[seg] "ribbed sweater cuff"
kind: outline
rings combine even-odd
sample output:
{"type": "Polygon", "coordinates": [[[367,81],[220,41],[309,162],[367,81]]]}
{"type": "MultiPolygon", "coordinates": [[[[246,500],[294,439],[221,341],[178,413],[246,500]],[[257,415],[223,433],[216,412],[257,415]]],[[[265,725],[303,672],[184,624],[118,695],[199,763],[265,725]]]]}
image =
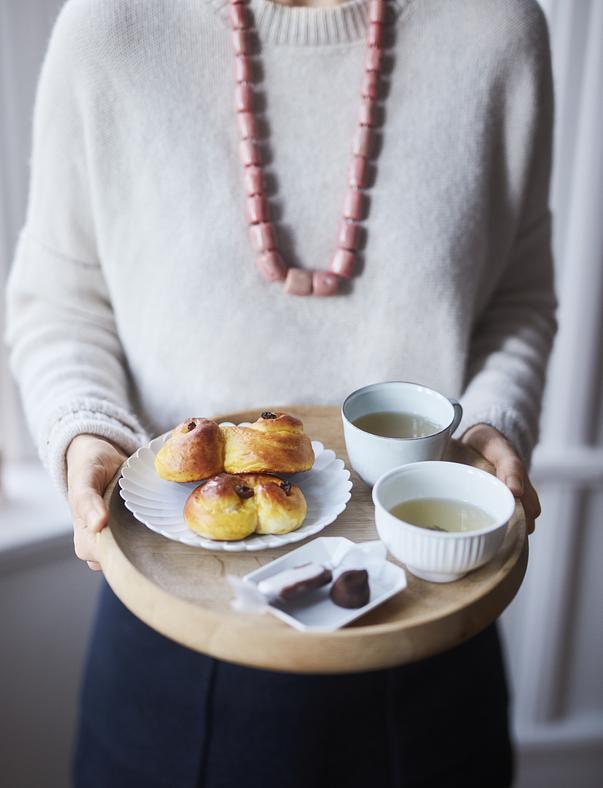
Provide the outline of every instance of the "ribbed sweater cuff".
{"type": "Polygon", "coordinates": [[[456,430],[453,437],[460,439],[469,428],[479,423],[485,423],[491,425],[504,435],[514,448],[528,471],[530,467],[533,450],[536,443],[537,437],[527,423],[525,419],[517,410],[507,407],[495,406],[475,407],[465,404],[461,397],[460,402],[463,407],[463,417],[456,430]]]}
{"type": "Polygon", "coordinates": [[[93,398],[79,399],[54,414],[53,422],[45,442],[40,449],[40,458],[47,469],[54,483],[63,495],[67,495],[67,475],[66,454],[69,444],[79,434],[90,434],[105,438],[116,444],[129,456],[141,445],[149,441],[150,437],[131,413],[111,403],[93,398]]]}

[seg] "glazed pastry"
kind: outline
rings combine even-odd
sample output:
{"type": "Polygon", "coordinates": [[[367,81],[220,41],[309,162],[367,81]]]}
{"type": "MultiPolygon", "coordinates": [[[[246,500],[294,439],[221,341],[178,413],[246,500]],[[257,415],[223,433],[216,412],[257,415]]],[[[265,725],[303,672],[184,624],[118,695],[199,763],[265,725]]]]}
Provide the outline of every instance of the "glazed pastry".
{"type": "Polygon", "coordinates": [[[262,534],[282,534],[295,530],[301,525],[306,515],[307,507],[303,494],[298,486],[273,476],[254,474],[233,475],[221,473],[198,486],[189,496],[184,506],[184,519],[190,529],[209,539],[232,541],[243,539],[255,532],[262,534]]]}
{"type": "Polygon", "coordinates": [[[225,440],[225,454],[224,469],[230,473],[292,473],[309,470],[314,463],[314,454],[310,440],[304,432],[302,422],[295,417],[285,413],[264,412],[250,427],[239,427],[235,426],[222,428],[225,440]]]}
{"type": "Polygon", "coordinates": [[[352,609],[362,607],[368,603],[370,599],[370,589],[368,581],[368,572],[364,569],[359,570],[350,570],[343,572],[331,586],[330,593],[331,600],[338,606],[352,609]]]}
{"type": "Polygon", "coordinates": [[[185,503],[183,515],[189,528],[204,537],[230,541],[243,539],[253,533],[257,526],[257,507],[253,489],[244,484],[239,478],[222,473],[204,482],[192,491],[185,503]]]}
{"type": "Polygon", "coordinates": [[[168,481],[181,482],[201,481],[224,471],[231,473],[292,473],[309,470],[314,463],[314,454],[310,440],[303,430],[302,421],[288,414],[265,412],[249,427],[225,426],[221,427],[211,420],[199,418],[188,419],[177,426],[156,455],[155,467],[160,477],[168,481]]]}
{"type": "Polygon", "coordinates": [[[270,599],[280,598],[286,600],[291,598],[303,592],[321,587],[331,582],[332,578],[331,570],[315,562],[309,562],[300,566],[284,570],[263,580],[258,583],[258,590],[270,599]]]}
{"type": "Polygon", "coordinates": [[[215,422],[205,418],[189,418],[176,427],[156,455],[154,463],[156,471],[162,479],[175,482],[183,482],[200,481],[221,472],[224,466],[224,440],[223,433],[215,422]]]}

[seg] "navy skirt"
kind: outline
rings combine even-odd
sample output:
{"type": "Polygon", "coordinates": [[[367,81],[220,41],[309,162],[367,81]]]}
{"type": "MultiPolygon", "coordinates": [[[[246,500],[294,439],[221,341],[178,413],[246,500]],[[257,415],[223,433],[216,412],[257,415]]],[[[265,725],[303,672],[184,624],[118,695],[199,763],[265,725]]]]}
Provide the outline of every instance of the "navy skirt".
{"type": "Polygon", "coordinates": [[[512,781],[512,752],[508,728],[508,695],[497,627],[493,625],[463,644],[437,656],[400,668],[344,675],[306,675],[272,672],[242,667],[198,654],[156,633],[127,610],[104,582],[91,640],[81,694],[80,716],[73,767],[75,788],[368,788],[508,788],[512,781]]]}

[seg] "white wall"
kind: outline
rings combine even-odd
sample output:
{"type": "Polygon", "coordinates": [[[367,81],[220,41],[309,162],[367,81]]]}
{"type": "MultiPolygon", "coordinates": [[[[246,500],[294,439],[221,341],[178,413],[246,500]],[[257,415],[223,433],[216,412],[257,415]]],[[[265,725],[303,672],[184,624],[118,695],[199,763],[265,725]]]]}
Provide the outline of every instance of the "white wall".
{"type": "MultiPolygon", "coordinates": [[[[514,724],[520,748],[519,788],[596,788],[603,783],[603,573],[599,567],[603,549],[603,224],[600,214],[603,203],[603,0],[542,0],[551,24],[557,99],[556,155],[553,190],[556,259],[561,300],[560,329],[546,393],[542,443],[535,455],[534,472],[544,507],[532,542],[529,572],[519,596],[503,617],[514,696],[514,724]]],[[[0,758],[3,784],[16,788],[61,788],[67,784],[66,769],[74,715],[77,682],[98,579],[72,559],[69,536],[22,550],[0,551],[0,619],[3,628],[0,649],[0,758]]],[[[0,276],[6,272],[25,206],[31,110],[36,75],[59,0],[1,0],[0,15],[0,276]]],[[[33,456],[14,408],[14,392],[6,377],[0,350],[0,389],[4,428],[0,438],[12,458],[33,456]]],[[[0,500],[0,530],[16,526],[3,515],[0,500]]]]}

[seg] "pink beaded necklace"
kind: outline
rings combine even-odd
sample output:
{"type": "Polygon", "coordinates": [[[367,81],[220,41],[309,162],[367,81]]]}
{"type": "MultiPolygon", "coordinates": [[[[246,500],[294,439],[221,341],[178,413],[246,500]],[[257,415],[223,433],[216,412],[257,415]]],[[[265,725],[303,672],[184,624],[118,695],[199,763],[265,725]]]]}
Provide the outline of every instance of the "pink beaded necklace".
{"type": "Polygon", "coordinates": [[[251,74],[250,37],[255,32],[251,11],[246,7],[249,0],[230,0],[231,35],[235,53],[235,105],[240,136],[240,151],[243,168],[243,182],[247,197],[247,216],[251,243],[256,255],[256,263],[260,274],[267,282],[284,281],[287,294],[326,296],[335,295],[339,288],[340,277],[349,278],[353,276],[359,239],[359,221],[364,218],[365,201],[362,190],[367,186],[367,163],[373,148],[377,96],[383,49],[383,27],[386,9],[386,0],[369,0],[369,26],[367,36],[367,51],[361,89],[361,99],[358,126],[353,138],[352,153],[342,215],[337,234],[337,244],[327,271],[313,271],[287,266],[278,250],[274,223],[270,219],[267,198],[264,189],[263,169],[256,140],[257,136],[256,120],[253,109],[253,95],[251,74]]]}

